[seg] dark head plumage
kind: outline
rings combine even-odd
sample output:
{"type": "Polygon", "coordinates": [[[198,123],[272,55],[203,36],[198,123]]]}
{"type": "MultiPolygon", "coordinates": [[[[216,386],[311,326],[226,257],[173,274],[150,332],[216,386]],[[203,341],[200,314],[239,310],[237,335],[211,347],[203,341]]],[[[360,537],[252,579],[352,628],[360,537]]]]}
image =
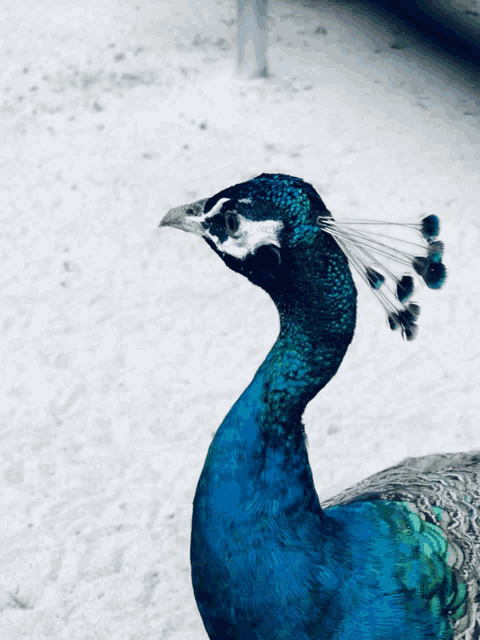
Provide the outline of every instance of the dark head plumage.
{"type": "Polygon", "coordinates": [[[262,174],[251,180],[229,187],[206,199],[171,210],[160,224],[174,226],[200,235],[231,269],[244,275],[271,294],[288,284],[292,257],[301,253],[316,252],[314,258],[320,262],[336,250],[326,237],[330,237],[377,296],[386,311],[390,329],[400,328],[403,336],[410,340],[417,334],[416,320],[419,312],[419,306],[405,303],[414,293],[414,278],[421,279],[429,288],[438,289],[445,283],[446,269],[442,262],[444,244],[436,239],[439,233],[439,221],[436,215],[425,216],[418,224],[381,223],[372,221],[334,219],[313,186],[299,178],[281,174],[262,174]],[[358,230],[358,225],[383,225],[410,230],[417,234],[420,242],[399,240],[401,248],[396,247],[396,239],[382,233],[358,230]],[[387,261],[403,264],[403,273],[398,274],[394,268],[387,267],[387,261]]]}

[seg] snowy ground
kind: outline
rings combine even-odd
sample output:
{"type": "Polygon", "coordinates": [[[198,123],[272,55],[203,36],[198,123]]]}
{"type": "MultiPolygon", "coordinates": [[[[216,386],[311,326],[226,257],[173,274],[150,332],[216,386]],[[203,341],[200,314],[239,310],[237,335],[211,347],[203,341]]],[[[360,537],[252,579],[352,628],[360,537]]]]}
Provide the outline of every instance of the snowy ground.
{"type": "Polygon", "coordinates": [[[234,5],[232,1],[168,2],[117,0],[55,1],[21,0],[9,4],[2,19],[4,48],[1,54],[1,212],[2,378],[0,389],[3,517],[1,529],[0,634],[3,639],[129,640],[206,638],[190,586],[188,548],[192,497],[212,434],[275,340],[277,322],[273,305],[263,293],[226,268],[198,238],[156,226],[168,208],[199,198],[268,170],[294,174],[314,183],[334,215],[412,220],[426,212],[440,214],[449,278],[442,292],[423,292],[419,339],[407,344],[387,329],[382,311],[371,294],[361,287],[358,331],[339,374],[306,411],[311,460],[321,498],[407,456],[480,447],[478,420],[480,273],[478,199],[480,91],[459,72],[365,17],[361,25],[345,7],[337,17],[329,3],[316,12],[275,1],[271,8],[271,60],[276,79],[249,82],[233,78],[234,5]]]}

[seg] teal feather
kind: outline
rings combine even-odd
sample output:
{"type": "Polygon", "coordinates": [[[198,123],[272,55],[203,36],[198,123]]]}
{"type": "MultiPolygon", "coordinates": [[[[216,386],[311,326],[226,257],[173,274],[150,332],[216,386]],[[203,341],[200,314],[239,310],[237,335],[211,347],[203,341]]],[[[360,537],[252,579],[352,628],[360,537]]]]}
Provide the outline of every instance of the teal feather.
{"type": "Polygon", "coordinates": [[[454,454],[440,454],[417,458],[410,458],[361,482],[350,489],[324,502],[322,506],[326,510],[355,501],[374,500],[406,504],[422,523],[423,538],[427,544],[427,552],[420,555],[419,560],[433,556],[433,562],[442,569],[448,567],[438,593],[440,605],[447,612],[455,640],[477,640],[480,636],[480,452],[454,454]]]}

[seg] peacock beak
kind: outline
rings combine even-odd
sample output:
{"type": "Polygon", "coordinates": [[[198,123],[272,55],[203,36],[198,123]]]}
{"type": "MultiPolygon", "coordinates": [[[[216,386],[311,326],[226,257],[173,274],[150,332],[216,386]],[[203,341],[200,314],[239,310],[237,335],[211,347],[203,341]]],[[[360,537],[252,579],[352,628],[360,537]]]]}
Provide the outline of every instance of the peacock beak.
{"type": "Polygon", "coordinates": [[[202,199],[193,203],[174,208],[168,211],[161,221],[158,227],[168,226],[172,227],[201,236],[205,236],[205,230],[201,223],[204,211],[204,207],[208,199],[202,199]]]}

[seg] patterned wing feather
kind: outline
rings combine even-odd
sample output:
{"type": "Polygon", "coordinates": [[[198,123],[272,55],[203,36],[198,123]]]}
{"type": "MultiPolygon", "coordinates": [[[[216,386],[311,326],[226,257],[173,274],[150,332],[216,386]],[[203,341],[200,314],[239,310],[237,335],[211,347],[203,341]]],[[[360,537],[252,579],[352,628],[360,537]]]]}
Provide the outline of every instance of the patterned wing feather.
{"type": "Polygon", "coordinates": [[[480,640],[480,451],[471,453],[439,454],[416,458],[407,458],[398,464],[372,476],[323,503],[324,508],[361,501],[383,500],[405,502],[425,521],[441,528],[449,544],[449,562],[459,583],[464,583],[467,588],[467,599],[461,613],[453,622],[455,640],[480,640]]]}

